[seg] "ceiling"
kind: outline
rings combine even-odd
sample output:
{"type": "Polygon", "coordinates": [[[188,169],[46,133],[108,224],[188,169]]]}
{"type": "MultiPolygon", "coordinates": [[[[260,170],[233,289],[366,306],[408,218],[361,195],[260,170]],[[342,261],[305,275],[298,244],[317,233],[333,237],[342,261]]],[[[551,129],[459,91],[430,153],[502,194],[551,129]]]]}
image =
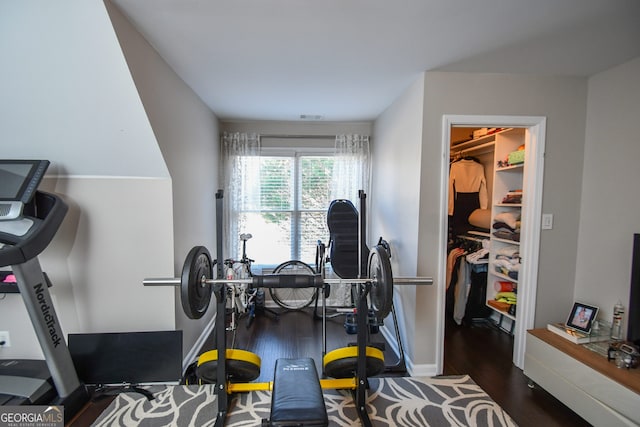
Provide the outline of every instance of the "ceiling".
{"type": "Polygon", "coordinates": [[[222,120],[274,120],[299,121],[301,115],[322,116],[314,120],[337,121],[367,121],[375,119],[424,71],[496,72],[578,76],[589,76],[640,56],[640,0],[229,0],[111,0],[175,71],[222,120]]]}

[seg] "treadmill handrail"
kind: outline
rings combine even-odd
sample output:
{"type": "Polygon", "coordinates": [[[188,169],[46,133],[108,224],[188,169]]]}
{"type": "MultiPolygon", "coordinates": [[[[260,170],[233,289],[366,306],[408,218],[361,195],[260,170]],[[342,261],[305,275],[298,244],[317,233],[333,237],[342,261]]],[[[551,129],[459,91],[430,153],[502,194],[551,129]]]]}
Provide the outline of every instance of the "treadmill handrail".
{"type": "Polygon", "coordinates": [[[0,267],[20,264],[38,256],[50,243],[57,232],[68,210],[68,206],[59,196],[49,193],[37,191],[34,198],[31,203],[35,204],[35,217],[24,216],[37,219],[34,224],[25,237],[15,241],[9,241],[7,236],[0,232],[0,242],[5,243],[4,247],[0,249],[0,267]]]}

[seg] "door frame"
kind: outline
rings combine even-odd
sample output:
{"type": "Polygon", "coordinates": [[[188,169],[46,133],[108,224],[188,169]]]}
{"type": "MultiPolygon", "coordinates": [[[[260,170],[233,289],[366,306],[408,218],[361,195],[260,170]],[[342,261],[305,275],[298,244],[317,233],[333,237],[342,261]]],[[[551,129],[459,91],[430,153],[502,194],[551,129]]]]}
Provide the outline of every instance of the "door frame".
{"type": "MultiPolygon", "coordinates": [[[[440,251],[441,256],[439,277],[446,277],[448,211],[447,210],[449,194],[449,172],[450,130],[452,126],[485,127],[511,127],[526,128],[525,155],[526,159],[523,186],[523,199],[521,237],[520,253],[523,260],[519,276],[521,282],[528,284],[518,291],[518,308],[514,331],[513,363],[520,369],[524,369],[524,361],[527,330],[534,327],[536,300],[541,223],[546,123],[546,117],[540,116],[465,115],[443,115],[442,128],[441,200],[440,251]]],[[[437,372],[442,373],[444,366],[444,343],[446,284],[442,282],[438,289],[438,318],[437,322],[439,347],[437,357],[437,372]]]]}

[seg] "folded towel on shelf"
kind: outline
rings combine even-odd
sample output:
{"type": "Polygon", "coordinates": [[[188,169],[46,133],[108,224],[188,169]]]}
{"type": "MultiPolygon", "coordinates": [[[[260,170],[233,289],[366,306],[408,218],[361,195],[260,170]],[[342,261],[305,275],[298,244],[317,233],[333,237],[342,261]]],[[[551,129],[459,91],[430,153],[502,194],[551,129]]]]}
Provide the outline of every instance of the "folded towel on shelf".
{"type": "Polygon", "coordinates": [[[522,202],[522,190],[512,190],[514,191],[510,191],[502,198],[502,203],[507,204],[521,204],[522,202]]]}
{"type": "Polygon", "coordinates": [[[500,256],[504,256],[508,257],[513,258],[519,257],[519,247],[511,245],[510,246],[506,246],[498,249],[496,250],[496,254],[500,256]]]}
{"type": "MultiPolygon", "coordinates": [[[[515,230],[517,226],[520,219],[520,212],[502,212],[495,215],[494,220],[494,229],[496,223],[503,223],[507,225],[510,229],[515,230]]],[[[509,208],[512,209],[514,208],[509,208]]]]}
{"type": "Polygon", "coordinates": [[[511,231],[507,229],[501,229],[494,232],[493,235],[498,238],[518,242],[520,241],[520,232],[511,231]]]}
{"type": "Polygon", "coordinates": [[[508,160],[507,160],[510,165],[515,165],[524,163],[525,157],[525,151],[523,150],[517,150],[508,154],[508,160]]]}
{"type": "Polygon", "coordinates": [[[511,259],[496,259],[493,263],[493,267],[496,272],[504,275],[516,280],[518,279],[518,275],[521,265],[519,261],[515,262],[511,259]]]}

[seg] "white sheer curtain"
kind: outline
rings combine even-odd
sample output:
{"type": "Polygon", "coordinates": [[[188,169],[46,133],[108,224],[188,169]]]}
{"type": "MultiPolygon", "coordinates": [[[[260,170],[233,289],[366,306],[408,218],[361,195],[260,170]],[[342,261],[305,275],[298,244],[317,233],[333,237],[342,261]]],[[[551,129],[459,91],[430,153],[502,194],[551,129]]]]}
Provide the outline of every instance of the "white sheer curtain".
{"type": "MultiPolygon", "coordinates": [[[[349,199],[359,211],[360,208],[358,190],[364,190],[368,195],[370,176],[370,159],[369,136],[356,134],[337,135],[335,144],[334,167],[332,176],[331,199],[349,199]]],[[[348,306],[351,300],[351,285],[343,284],[332,287],[329,305],[348,306]]]]}
{"type": "Polygon", "coordinates": [[[369,136],[356,134],[348,134],[336,136],[335,149],[334,169],[332,179],[331,199],[350,199],[358,209],[358,191],[364,189],[365,193],[369,193],[370,161],[369,136]]]}
{"type": "Polygon", "coordinates": [[[224,132],[221,143],[222,155],[222,170],[224,174],[222,178],[224,194],[223,203],[223,245],[224,257],[238,259],[240,255],[240,247],[239,236],[242,231],[242,222],[238,212],[249,210],[258,210],[260,206],[260,135],[253,133],[228,133],[224,132]]]}

